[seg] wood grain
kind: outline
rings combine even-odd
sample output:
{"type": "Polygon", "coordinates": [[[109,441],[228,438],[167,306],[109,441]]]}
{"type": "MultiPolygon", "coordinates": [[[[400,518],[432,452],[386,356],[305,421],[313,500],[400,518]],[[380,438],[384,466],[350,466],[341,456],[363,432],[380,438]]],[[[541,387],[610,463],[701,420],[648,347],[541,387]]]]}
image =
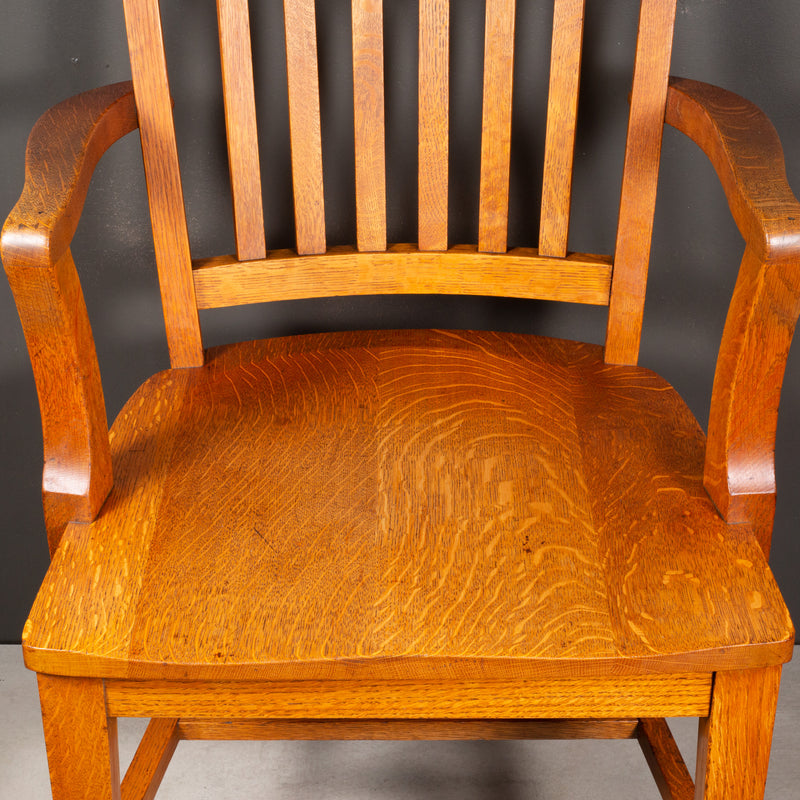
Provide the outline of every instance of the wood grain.
{"type": "Polygon", "coordinates": [[[354,107],[357,233],[359,251],[384,251],[387,245],[386,222],[386,174],[385,151],[383,21],[382,0],[352,0],[354,107]]]}
{"type": "Polygon", "coordinates": [[[585,720],[523,719],[484,720],[480,719],[406,719],[268,720],[216,720],[183,718],[179,721],[178,732],[181,738],[189,740],[416,740],[454,741],[477,740],[596,739],[630,739],[635,737],[638,723],[636,719],[585,720]]]}
{"type": "Polygon", "coordinates": [[[535,250],[517,248],[502,255],[480,254],[474,246],[458,246],[444,252],[420,251],[412,245],[393,245],[384,253],[359,253],[350,247],[332,247],[325,256],[297,258],[292,251],[272,251],[266,261],[240,263],[228,256],[195,261],[195,288],[199,309],[271,300],[344,295],[400,293],[415,294],[443,293],[525,297],[604,305],[608,302],[611,278],[611,266],[609,257],[574,253],[564,261],[540,258],[535,250]]]}
{"type": "Polygon", "coordinates": [[[326,248],[318,69],[315,6],[315,0],[285,0],[284,4],[292,170],[293,177],[297,249],[299,254],[313,254],[324,253],[326,248]]]}
{"type": "Polygon", "coordinates": [[[237,257],[241,260],[264,258],[266,254],[260,163],[259,157],[248,0],[217,0],[217,4],[225,113],[236,238],[237,257]]]}
{"type": "Polygon", "coordinates": [[[122,800],[154,800],[163,777],[180,739],[177,719],[153,719],[149,724],[122,782],[121,792],[122,800]]]}
{"type": "Polygon", "coordinates": [[[51,266],[58,262],[68,248],[77,227],[94,168],[107,149],[121,137],[137,128],[137,117],[131,82],[126,81],[102,87],[76,95],[52,107],[38,119],[28,138],[25,160],[25,183],[20,198],[3,226],[2,257],[7,271],[12,265],[51,266]]]}
{"type": "Polygon", "coordinates": [[[550,79],[539,241],[541,255],[562,257],[567,254],[574,154],[582,49],[585,0],[555,0],[551,56],[550,79]]]}
{"type": "Polygon", "coordinates": [[[638,358],[654,213],[676,5],[676,0],[642,0],[625,159],[615,254],[615,267],[606,337],[606,362],[616,364],[635,364],[638,358]]]}
{"type": "Polygon", "coordinates": [[[797,222],[798,202],[787,181],[783,152],[777,132],[765,114],[751,102],[731,92],[702,82],[673,77],[669,82],[666,122],[682,132],[699,145],[709,158],[719,178],[735,221],[745,241],[766,258],[782,255],[795,246],[799,235],[797,222]]]}
{"type": "Polygon", "coordinates": [[[107,717],[103,682],[99,680],[67,678],[39,674],[38,679],[39,693],[53,800],[85,800],[89,798],[100,800],[120,800],[120,785],[116,719],[107,717]]]}
{"type": "Polygon", "coordinates": [[[49,548],[51,555],[57,548],[66,526],[70,521],[87,522],[93,520],[110,491],[113,482],[105,404],[93,338],[81,288],[71,253],[68,249],[51,269],[40,266],[19,266],[7,261],[9,280],[19,308],[34,372],[42,419],[44,454],[42,489],[49,548]]]}
{"type": "Polygon", "coordinates": [[[106,681],[109,712],[116,716],[151,716],[155,713],[178,717],[217,718],[235,712],[240,718],[313,719],[359,718],[442,719],[526,718],[530,717],[571,718],[578,717],[611,718],[638,715],[703,716],[708,713],[712,677],[703,673],[545,681],[439,681],[431,683],[404,681],[292,681],[263,683],[251,681],[233,682],[172,681],[164,682],[132,681],[106,681]]]}
{"type": "Polygon", "coordinates": [[[155,249],[170,358],[173,368],[196,366],[203,364],[203,350],[191,271],[191,258],[174,126],[158,0],[124,0],[124,5],[132,72],[142,144],[155,249]]]}
{"type": "Polygon", "coordinates": [[[715,675],[711,713],[709,717],[701,721],[698,743],[698,766],[695,797],[699,800],[762,800],[766,781],[780,677],[780,666],[760,670],[721,672],[715,675]]]}
{"type": "Polygon", "coordinates": [[[446,251],[448,246],[449,124],[449,0],[419,0],[419,94],[418,117],[419,138],[418,147],[418,228],[419,250],[446,251]]]}
{"type": "Polygon", "coordinates": [[[507,334],[401,331],[310,336],[232,346],[211,352],[206,368],[160,373],[131,399],[110,433],[117,482],[96,523],[69,527],[29,619],[24,638],[25,660],[34,669],[140,679],[185,678],[243,680],[328,679],[501,680],[699,671],[780,663],[791,656],[794,629],[750,527],[725,525],[702,488],[703,435],[687,408],[667,383],[646,370],[605,366],[600,347],[507,334]]]}
{"type": "Polygon", "coordinates": [[[67,522],[92,520],[110,491],[112,479],[105,406],[93,338],[81,288],[69,246],[78,222],[94,166],[111,144],[137,126],[131,83],[125,82],[84,93],[53,107],[40,118],[30,135],[26,155],[26,179],[22,194],[4,225],[0,244],[3,262],[18,309],[32,363],[42,418],[44,446],[43,498],[50,551],[55,551],[67,522]]]}
{"type": "Polygon", "coordinates": [[[506,249],[516,0],[487,0],[478,244],[448,248],[449,1],[419,0],[419,244],[387,246],[382,2],[352,0],[357,245],[326,250],[315,0],[284,0],[297,251],[266,251],[247,0],[217,0],[237,255],[191,261],[158,0],[124,0],[137,110],[127,83],[104,88],[58,105],[37,122],[28,147],[25,190],[2,232],[2,252],[32,358],[44,423],[44,501],[53,561],[24,629],[26,664],[37,671],[54,799],[152,800],[179,738],[416,739],[638,737],[665,799],[743,800],[763,797],[781,665],[791,657],[795,632],[766,561],[774,507],[773,452],[780,387],[800,304],[800,206],[788,188],[778,136],[756,107],[712,86],[667,78],[676,0],[642,0],[613,275],[611,258],[566,252],[585,0],[555,0],[539,249],[506,249]],[[746,245],[715,376],[708,441],[674,388],[635,364],[639,346],[663,119],[697,141],[713,162],[746,245]],[[96,160],[139,120],[172,366],[141,386],[108,432],[92,334],[69,247],[96,160]],[[459,331],[384,331],[302,336],[218,347],[204,361],[197,309],[269,300],[390,292],[495,295],[610,304],[606,347],[509,334],[459,331]],[[697,785],[694,789],[663,716],[701,715],[697,785]],[[115,715],[154,716],[120,790],[115,715]]]}
{"type": "Polygon", "coordinates": [[[673,78],[668,95],[667,121],[698,143],[711,160],[726,193],[732,214],[747,244],[728,315],[717,365],[712,396],[704,481],[713,501],[730,522],[751,521],[756,527],[765,554],[769,552],[775,498],[774,451],[780,390],[788,353],[800,307],[800,207],[786,181],[782,149],[777,134],[765,115],[753,104],[729,92],[698,82],[673,78]]]}
{"type": "Polygon", "coordinates": [[[641,719],[637,731],[637,737],[660,792],[664,800],[693,800],[695,793],[694,784],[666,721],[662,719],[641,719]]]}
{"type": "Polygon", "coordinates": [[[683,405],[676,395],[665,396],[667,383],[650,371],[631,368],[610,369],[597,365],[592,376],[585,374],[585,394],[575,407],[578,429],[592,431],[582,439],[584,474],[591,503],[601,561],[619,567],[606,572],[612,628],[638,641],[645,650],[660,651],[662,638],[668,629],[663,609],[673,591],[694,593],[693,614],[704,613],[709,624],[704,633],[692,623],[694,644],[701,647],[729,634],[727,615],[719,611],[716,594],[709,586],[724,587],[728,600],[749,616],[747,638],[753,642],[763,636],[763,595],[750,584],[754,564],[762,557],[754,529],[748,526],[724,528],[703,487],[703,435],[696,422],[679,421],[678,405],[668,410],[673,402],[683,405]],[[703,558],[715,562],[715,571],[702,578],[697,569],[697,554],[703,552],[703,558]],[[649,498],[658,497],[656,517],[647,511],[633,514],[633,509],[653,509],[649,498]],[[670,544],[657,532],[663,524],[674,536],[670,544]],[[729,553],[725,558],[718,558],[720,545],[729,553]],[[660,397],[655,404],[646,399],[648,395],[660,397]]]}
{"type": "Polygon", "coordinates": [[[481,144],[480,204],[479,215],[479,252],[504,253],[507,248],[508,212],[512,101],[513,93],[514,40],[516,0],[488,0],[486,6],[483,104],[481,144]]]}

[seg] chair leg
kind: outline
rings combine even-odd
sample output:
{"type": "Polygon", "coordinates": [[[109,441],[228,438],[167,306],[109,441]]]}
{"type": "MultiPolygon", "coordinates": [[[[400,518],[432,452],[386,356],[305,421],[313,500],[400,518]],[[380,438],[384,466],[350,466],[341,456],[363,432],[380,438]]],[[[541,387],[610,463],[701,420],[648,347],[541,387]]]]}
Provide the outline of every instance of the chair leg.
{"type": "Polygon", "coordinates": [[[116,719],[107,717],[103,682],[98,679],[66,678],[39,674],[38,678],[43,724],[52,790],[53,800],[120,800],[120,784],[116,719]]]}
{"type": "Polygon", "coordinates": [[[700,721],[695,800],[763,800],[781,672],[781,666],[741,671],[719,672],[715,674],[710,716],[700,721]]]}

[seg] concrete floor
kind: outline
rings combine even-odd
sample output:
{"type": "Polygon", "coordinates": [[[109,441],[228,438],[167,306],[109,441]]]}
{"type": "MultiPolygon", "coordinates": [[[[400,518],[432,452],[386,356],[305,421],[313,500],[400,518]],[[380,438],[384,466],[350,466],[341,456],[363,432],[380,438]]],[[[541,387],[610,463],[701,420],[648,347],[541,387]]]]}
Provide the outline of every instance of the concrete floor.
{"type": "MultiPolygon", "coordinates": [[[[181,742],[158,793],[159,800],[219,800],[238,797],[259,800],[291,798],[403,800],[410,798],[521,800],[625,800],[658,800],[659,796],[636,741],[584,742],[181,742]]],[[[34,675],[24,668],[19,646],[0,646],[0,797],[4,800],[45,800],[50,797],[47,767],[34,675]]],[[[796,647],[795,660],[784,669],[766,796],[767,800],[796,800],[800,795],[800,655],[796,647]]],[[[130,760],[147,721],[122,719],[119,725],[121,758],[123,769],[130,760]]],[[[675,720],[672,730],[693,771],[696,735],[695,720],[675,720]]]]}

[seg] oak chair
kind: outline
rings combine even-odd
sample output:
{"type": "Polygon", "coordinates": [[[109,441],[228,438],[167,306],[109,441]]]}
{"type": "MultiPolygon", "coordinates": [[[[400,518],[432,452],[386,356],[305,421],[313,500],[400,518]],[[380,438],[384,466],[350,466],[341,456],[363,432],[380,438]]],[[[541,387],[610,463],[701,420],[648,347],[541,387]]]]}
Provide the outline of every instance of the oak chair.
{"type": "Polygon", "coordinates": [[[791,657],[795,631],[767,564],[774,507],[773,452],[780,385],[800,302],[800,207],[787,186],[778,136],[758,108],[724,90],[668,75],[676,0],[641,0],[616,246],[612,256],[568,251],[573,156],[584,15],[584,0],[554,0],[550,87],[538,246],[507,248],[515,1],[487,0],[478,242],[448,242],[448,0],[419,0],[419,241],[387,244],[382,3],[352,0],[357,242],[351,247],[326,245],[314,1],[284,0],[296,251],[266,249],[247,0],[217,0],[237,254],[191,257],[157,0],[124,0],[133,80],[77,95],[45,113],[30,135],[25,188],[2,233],[2,258],[18,305],[36,377],[44,429],[44,506],[52,563],[24,629],[24,660],[37,674],[54,798],[152,799],[179,739],[434,739],[582,737],[638,738],[663,797],[747,800],[763,796],[781,665],[791,657]],[[698,142],[716,168],[746,247],[722,340],[706,436],[672,386],[637,363],[664,120],[698,142]],[[141,135],[171,367],[143,383],[108,430],[94,345],[70,249],[92,170],[107,147],[138,126],[141,135]],[[277,299],[384,293],[497,295],[609,306],[605,347],[508,333],[444,331],[353,332],[286,337],[204,350],[197,310],[277,299]],[[698,771],[694,784],[663,719],[670,716],[699,717],[698,771]],[[120,787],[116,717],[151,717],[145,737],[120,787]]]}

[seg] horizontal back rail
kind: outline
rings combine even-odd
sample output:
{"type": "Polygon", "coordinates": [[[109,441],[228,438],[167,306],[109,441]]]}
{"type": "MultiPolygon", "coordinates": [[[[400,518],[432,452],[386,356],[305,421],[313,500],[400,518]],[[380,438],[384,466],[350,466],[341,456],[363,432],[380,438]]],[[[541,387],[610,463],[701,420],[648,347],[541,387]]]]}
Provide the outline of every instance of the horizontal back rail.
{"type": "Polygon", "coordinates": [[[600,305],[608,304],[612,270],[610,257],[574,253],[564,260],[540,257],[535,249],[515,248],[504,254],[480,254],[475,246],[457,246],[445,251],[422,251],[412,245],[392,245],[386,252],[362,253],[348,246],[332,247],[325,255],[299,257],[291,250],[272,251],[266,260],[239,263],[234,257],[217,257],[195,261],[194,279],[199,308],[204,309],[267,301],[318,297],[401,293],[410,294],[453,294],[531,298],[600,305]]]}

